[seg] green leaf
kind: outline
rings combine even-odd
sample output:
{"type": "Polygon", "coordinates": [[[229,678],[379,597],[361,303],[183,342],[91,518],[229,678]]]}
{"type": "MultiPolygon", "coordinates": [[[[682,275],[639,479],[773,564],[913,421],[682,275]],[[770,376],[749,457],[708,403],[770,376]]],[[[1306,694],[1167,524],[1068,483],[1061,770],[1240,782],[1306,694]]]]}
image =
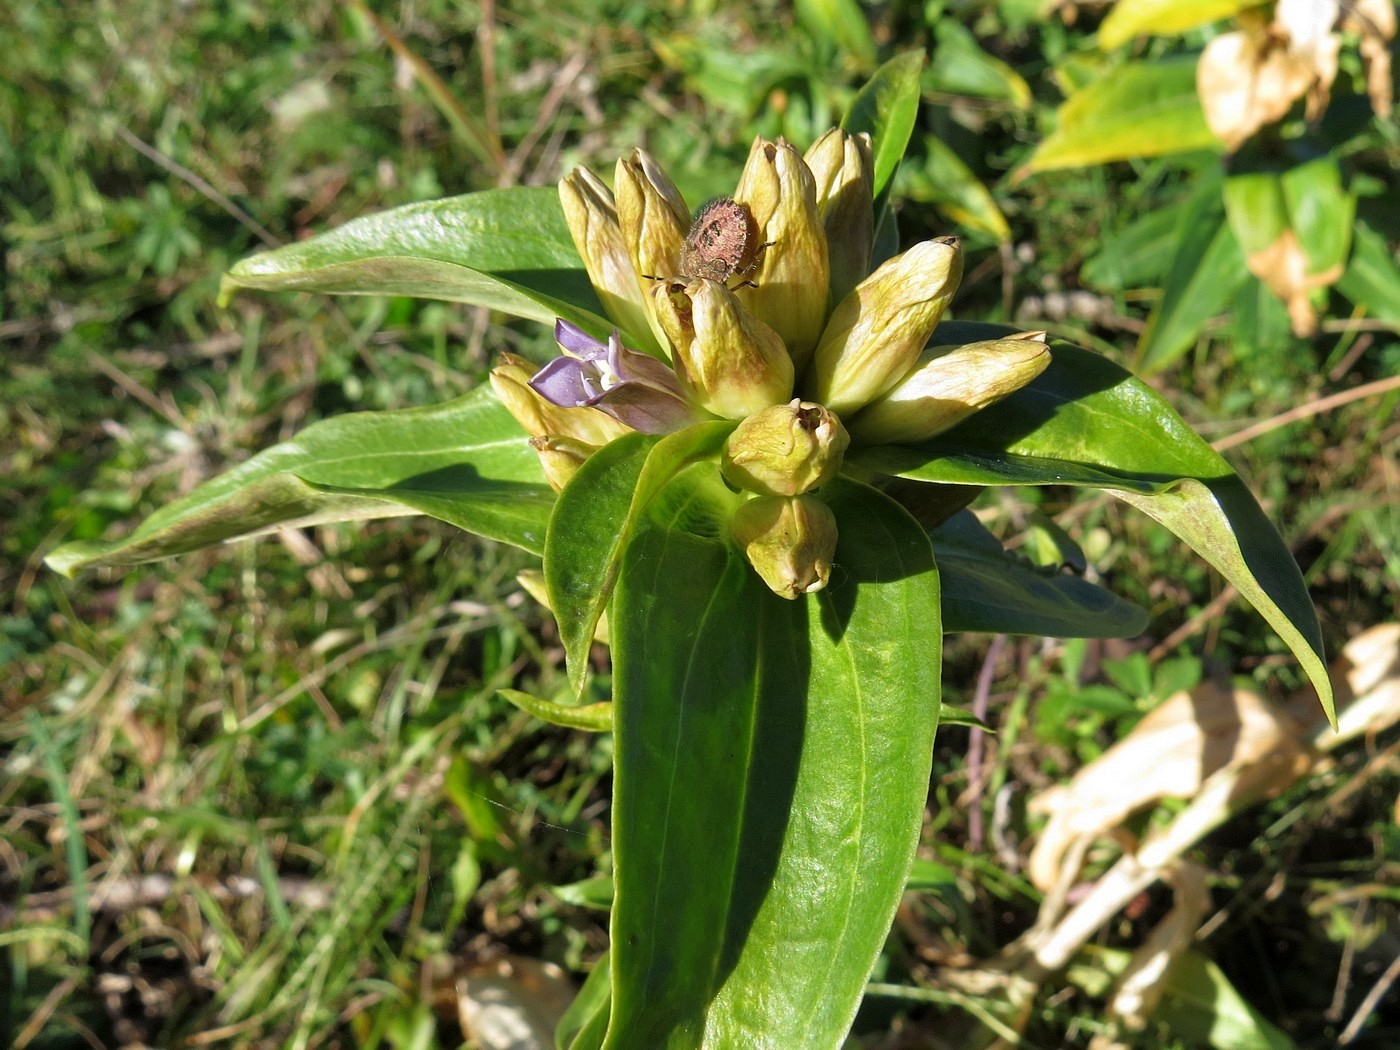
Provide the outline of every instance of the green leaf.
{"type": "Polygon", "coordinates": [[[1150,619],[1143,609],[1078,576],[1038,569],[1010,552],[967,511],[962,511],[931,533],[942,582],[944,627],[945,632],[977,632],[1057,637],[1120,638],[1136,636],[1145,629],[1150,619]]]}
{"type": "Polygon", "coordinates": [[[1178,236],[1181,205],[1154,209],[1121,230],[1106,236],[1100,244],[1096,253],[1087,260],[1081,269],[1080,276],[1086,285],[1104,292],[1121,292],[1162,283],[1178,236]]]}
{"type": "Polygon", "coordinates": [[[548,518],[554,499],[524,433],[488,387],[483,387],[451,402],[407,410],[348,414],[313,424],[291,441],[271,447],[158,511],[122,541],[66,543],[45,559],[50,568],[70,576],[84,568],[130,566],[285,527],[424,513],[467,530],[538,553],[543,551],[548,518]]]}
{"type": "Polygon", "coordinates": [[[605,952],[595,965],[573,1002],[560,1020],[555,1033],[555,1050],[599,1050],[606,1032],[611,996],[610,954],[605,952]]]}
{"type": "Polygon", "coordinates": [[[1365,308],[1370,315],[1393,326],[1400,327],[1400,265],[1385,238],[1363,222],[1357,222],[1354,232],[1354,247],[1346,270],[1337,283],[1336,288],[1351,301],[1365,308]]]}
{"type": "MultiPolygon", "coordinates": [[[[1107,359],[1068,344],[1055,343],[1051,366],[1029,385],[930,442],[917,446],[851,450],[846,461],[854,467],[939,483],[1023,485],[1065,484],[1101,487],[1160,521],[1230,581],[1280,635],[1308,674],[1330,719],[1333,715],[1332,691],[1325,665],[1320,628],[1301,573],[1280,536],[1229,464],[1190,428],[1160,394],[1107,359]]],[[[1005,334],[1001,326],[954,323],[941,325],[932,338],[938,343],[958,344],[1005,334]]]]}
{"type": "Polygon", "coordinates": [[[604,911],[609,911],[613,896],[613,881],[611,877],[599,875],[574,883],[549,887],[549,892],[563,902],[572,906],[604,911]]]}
{"type": "Polygon", "coordinates": [[[1242,996],[1216,964],[1198,951],[1189,950],[1172,963],[1165,977],[1165,990],[1157,1015],[1175,1035],[1196,1045],[1208,1046],[1216,1050],[1291,1050],[1296,1045],[1287,1034],[1272,1024],[1242,996]]]}
{"type": "Polygon", "coordinates": [[[431,298],[479,305],[550,324],[559,316],[603,338],[613,329],[589,282],[573,244],[555,189],[543,187],[519,187],[493,190],[408,205],[355,220],[326,233],[242,260],[225,275],[223,298],[236,286],[275,291],[296,290],[338,294],[393,295],[431,298]]]}
{"type": "Polygon", "coordinates": [[[721,542],[678,529],[692,480],[683,476],[664,505],[671,517],[648,517],[625,553],[612,611],[617,722],[613,820],[616,891],[612,920],[613,1006],[608,1048],[781,1046],[811,1048],[840,1046],[888,930],[910,867],[924,808],[938,706],[940,647],[938,581],[926,535],[900,507],[874,490],[849,482],[834,483],[829,495],[840,526],[839,579],[819,594],[790,603],[771,594],[737,554],[721,542]]]}
{"type": "Polygon", "coordinates": [[[1356,197],[1343,187],[1340,163],[1335,155],[1325,154],[1287,170],[1280,177],[1282,192],[1287,206],[1290,224],[1307,261],[1306,275],[1336,278],[1340,275],[1350,253],[1356,206],[1356,197]]]}
{"type": "Polygon", "coordinates": [[[898,175],[902,198],[931,202],[954,224],[964,230],[982,232],[999,243],[1008,243],[1011,237],[1010,227],[991,193],[951,148],[934,135],[924,137],[924,163],[919,167],[903,166],[898,175]]]}
{"type": "Polygon", "coordinates": [[[612,728],[612,704],[608,700],[585,705],[561,705],[514,689],[500,689],[498,694],[521,710],[551,724],[593,732],[610,732],[612,728]]]}
{"type": "Polygon", "coordinates": [[[924,89],[934,93],[960,95],[1008,102],[1017,110],[1029,109],[1033,99],[1029,85],[1012,67],[988,54],[982,47],[973,33],[953,18],[946,17],[939,20],[935,28],[936,45],[932,60],[923,73],[924,89]]]}
{"type": "Polygon", "coordinates": [[[1036,172],[1203,149],[1221,148],[1208,128],[1195,90],[1195,55],[1185,55],[1149,62],[1131,62],[1114,69],[1067,99],[1057,110],[1057,127],[1041,143],[1016,177],[1036,172]]]}
{"type": "Polygon", "coordinates": [[[1242,249],[1233,231],[1224,220],[1220,193],[1210,184],[1203,184],[1180,214],[1175,250],[1163,291],[1137,347],[1137,365],[1147,374],[1162,369],[1187,352],[1204,327],[1226,307],[1249,277],[1242,249]]]}
{"type": "Polygon", "coordinates": [[[1175,35],[1208,23],[1228,18],[1250,7],[1260,6],[1265,0],[1117,0],[1099,28],[1098,43],[1101,49],[1110,50],[1127,43],[1138,35],[1164,36],[1175,35]]]}
{"type": "Polygon", "coordinates": [[[854,98],[841,123],[842,128],[852,134],[866,132],[871,135],[874,169],[875,216],[878,226],[889,198],[888,189],[906,149],[915,124],[920,100],[920,73],[926,57],[921,49],[898,55],[882,65],[854,98]]]}
{"type": "Polygon", "coordinates": [[[815,39],[823,42],[835,49],[851,55],[868,67],[876,59],[876,46],[865,14],[855,0],[796,0],[795,9],[798,20],[815,39]]]}
{"type": "Polygon", "coordinates": [[[661,488],[689,462],[715,453],[736,424],[722,421],[701,423],[662,438],[632,433],[614,441],[588,458],[560,494],[551,517],[545,549],[546,586],[565,648],[570,681],[577,692],[582,690],[589,651],[597,625],[612,593],[622,551],[640,515],[661,488]]]}

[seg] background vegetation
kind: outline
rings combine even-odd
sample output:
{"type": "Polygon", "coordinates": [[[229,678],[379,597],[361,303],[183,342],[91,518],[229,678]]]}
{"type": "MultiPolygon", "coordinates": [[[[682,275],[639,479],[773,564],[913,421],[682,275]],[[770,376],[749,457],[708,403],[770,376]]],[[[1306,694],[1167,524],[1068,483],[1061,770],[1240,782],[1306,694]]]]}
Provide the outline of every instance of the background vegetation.
{"type": "MultiPolygon", "coordinates": [[[[896,192],[903,240],[961,232],[970,260],[956,316],[1043,326],[1130,364],[1155,294],[1084,268],[1139,217],[1178,206],[1216,158],[1208,153],[1012,178],[1050,129],[1066,70],[1090,59],[1097,14],[1030,1],[881,4],[851,24],[838,3],[650,5],[633,0],[375,5],[313,0],[286,8],[237,0],[154,6],[95,0],[80,15],[63,5],[17,4],[0,11],[0,246],[5,254],[0,312],[0,702],[0,1041],[32,1046],[459,1046],[455,981],[511,956],[584,972],[607,942],[596,877],[607,875],[608,740],[539,724],[493,695],[507,684],[549,696],[563,666],[550,619],[516,583],[526,557],[416,519],[289,532],[116,576],[63,581],[40,566],[57,542],[111,534],[232,463],[330,413],[438,402],[479,383],[499,350],[541,357],[547,333],[467,308],[414,301],[242,296],[217,306],[218,276],[238,257],[395,204],[500,185],[551,183],[577,162],[609,175],[614,157],[640,142],[657,155],[693,201],[727,190],[755,132],[810,143],[882,56],[926,46],[925,108],[896,192]]],[[[993,528],[1055,547],[1068,527],[1109,585],[1154,613],[1150,631],[1132,644],[950,638],[948,702],[985,711],[997,737],[941,732],[923,854],[946,880],[940,893],[908,897],[878,976],[883,987],[927,985],[934,968],[992,955],[1032,922],[1038,895],[1020,872],[1036,826],[1024,799],[1095,757],[1176,687],[1242,677],[1279,696],[1301,676],[1261,620],[1164,533],[1119,505],[1045,490],[1037,507],[987,494],[978,506],[993,528]]],[[[1400,340],[1349,305],[1306,340],[1276,323],[1213,322],[1154,379],[1208,438],[1275,420],[1229,451],[1308,572],[1332,652],[1363,628],[1393,617],[1400,588],[1400,431],[1394,390],[1305,414],[1296,406],[1400,372],[1400,340]]],[[[1239,991],[1301,1046],[1330,1045],[1399,948],[1396,742],[1391,736],[1342,752],[1332,768],[1234,822],[1199,849],[1216,904],[1207,949],[1239,991]]],[[[865,1046],[935,1046],[953,1006],[888,995],[871,997],[856,1028],[865,1046]]],[[[1395,242],[1400,133],[1376,120],[1348,138],[1351,160],[1381,181],[1367,214],[1395,242]]],[[[1087,1046],[1101,1013],[1091,993],[1070,984],[1036,1004],[1030,1045],[1087,1046]]],[[[1353,1046],[1393,1046],[1400,1021],[1394,993],[1375,1007],[1353,1046]]],[[[1106,941],[1131,947],[1168,901],[1148,894],[1106,941]]],[[[1194,1045],[1156,1032],[1143,1045],[1194,1045]]]]}

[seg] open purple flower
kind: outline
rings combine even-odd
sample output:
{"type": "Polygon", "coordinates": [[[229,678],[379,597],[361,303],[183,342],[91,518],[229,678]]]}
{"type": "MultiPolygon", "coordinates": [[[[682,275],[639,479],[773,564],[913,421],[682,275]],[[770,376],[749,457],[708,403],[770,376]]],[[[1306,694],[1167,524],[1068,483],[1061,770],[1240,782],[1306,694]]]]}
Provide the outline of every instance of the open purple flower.
{"type": "Polygon", "coordinates": [[[592,407],[604,412],[637,431],[654,434],[667,433],[704,418],[683,396],[674,371],[655,358],[622,345],[620,333],[615,329],[606,345],[565,320],[557,319],[554,338],[566,354],[546,364],[530,381],[530,386],[545,399],[561,407],[592,407]]]}

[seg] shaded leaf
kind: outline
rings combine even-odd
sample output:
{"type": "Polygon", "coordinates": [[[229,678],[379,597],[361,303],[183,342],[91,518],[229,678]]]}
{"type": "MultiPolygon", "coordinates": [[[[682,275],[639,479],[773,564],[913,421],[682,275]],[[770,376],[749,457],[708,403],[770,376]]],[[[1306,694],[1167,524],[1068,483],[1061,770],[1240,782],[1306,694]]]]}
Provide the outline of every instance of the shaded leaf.
{"type": "Polygon", "coordinates": [[[1337,289],[1353,302],[1364,307],[1374,317],[1395,326],[1400,326],[1400,264],[1383,236],[1363,222],[1357,222],[1354,232],[1354,248],[1347,267],[1337,283],[1337,289]]]}
{"type": "Polygon", "coordinates": [[[876,57],[876,48],[866,16],[856,0],[796,0],[795,11],[800,22],[814,38],[837,50],[850,54],[864,64],[873,63],[876,57]]]}
{"type": "Polygon", "coordinates": [[[1122,638],[1135,636],[1147,628],[1147,611],[1078,576],[1040,570],[1008,551],[969,512],[963,511],[932,533],[935,555],[942,579],[944,632],[975,632],[1062,637],[1122,638]]]}
{"type": "Polygon", "coordinates": [[[551,610],[555,613],[566,652],[569,680],[577,692],[583,688],[589,650],[599,621],[610,598],[624,548],[640,516],[656,493],[684,466],[698,457],[714,454],[735,425],[731,422],[706,422],[661,438],[637,434],[618,439],[589,456],[560,495],[551,518],[545,552],[545,573],[551,610]]]}
{"type": "Polygon", "coordinates": [[[1150,317],[1137,349],[1137,366],[1146,373],[1158,371],[1177,359],[1191,347],[1207,323],[1219,314],[1243,285],[1249,274],[1239,242],[1223,218],[1219,196],[1203,189],[1182,213],[1174,255],[1161,298],[1150,317]]]}

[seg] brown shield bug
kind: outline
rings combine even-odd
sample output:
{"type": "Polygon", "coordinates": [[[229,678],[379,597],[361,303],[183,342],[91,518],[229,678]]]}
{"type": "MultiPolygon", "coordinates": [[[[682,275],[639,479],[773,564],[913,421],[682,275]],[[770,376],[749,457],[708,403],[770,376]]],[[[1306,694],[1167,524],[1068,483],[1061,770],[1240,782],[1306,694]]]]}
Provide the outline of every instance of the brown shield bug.
{"type": "MultiPolygon", "coordinates": [[[[747,206],[727,197],[722,197],[705,204],[698,212],[681,248],[679,276],[691,280],[706,278],[727,284],[731,278],[738,277],[742,282],[735,287],[757,287],[750,277],[757,269],[767,248],[773,242],[759,243],[759,230],[747,206]]],[[[668,278],[643,275],[653,280],[664,280],[668,278]]]]}

